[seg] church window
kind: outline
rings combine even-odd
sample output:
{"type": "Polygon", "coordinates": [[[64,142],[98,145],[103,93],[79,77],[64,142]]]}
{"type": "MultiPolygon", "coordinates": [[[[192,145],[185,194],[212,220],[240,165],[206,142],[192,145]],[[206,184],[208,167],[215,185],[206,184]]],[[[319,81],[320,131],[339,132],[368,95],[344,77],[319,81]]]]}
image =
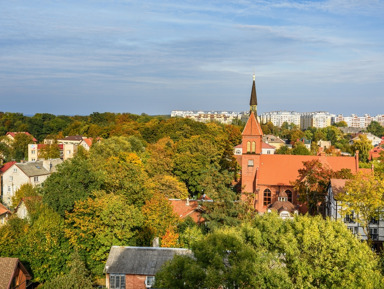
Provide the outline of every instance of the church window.
{"type": "Polygon", "coordinates": [[[286,190],[285,192],[288,198],[288,201],[292,203],[293,200],[292,196],[292,192],[290,190],[286,190]]]}
{"type": "Polygon", "coordinates": [[[267,190],[264,190],[264,203],[263,201],[264,206],[269,206],[267,205],[271,204],[271,191],[269,189],[265,189],[267,190]]]}
{"type": "Polygon", "coordinates": [[[251,144],[248,140],[247,145],[247,153],[250,153],[251,151],[251,144]]]}
{"type": "Polygon", "coordinates": [[[252,147],[251,152],[254,153],[255,153],[256,147],[256,146],[255,142],[252,142],[252,147]]]}
{"type": "Polygon", "coordinates": [[[248,160],[248,167],[253,167],[254,165],[254,161],[252,160],[248,160]]]}

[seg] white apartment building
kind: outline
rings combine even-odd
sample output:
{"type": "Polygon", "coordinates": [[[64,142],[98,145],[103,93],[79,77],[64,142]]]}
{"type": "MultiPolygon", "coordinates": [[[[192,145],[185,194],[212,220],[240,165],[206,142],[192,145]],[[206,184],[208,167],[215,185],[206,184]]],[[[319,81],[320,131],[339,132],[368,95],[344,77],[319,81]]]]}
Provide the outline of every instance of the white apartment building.
{"type": "Polygon", "coordinates": [[[301,116],[301,123],[300,127],[303,129],[307,129],[309,127],[324,128],[331,125],[332,123],[332,119],[335,119],[335,115],[328,113],[330,112],[321,111],[317,112],[302,113],[301,116]]]}
{"type": "Polygon", "coordinates": [[[271,111],[273,112],[268,112],[260,114],[261,123],[265,123],[270,122],[275,126],[280,127],[282,126],[285,121],[289,124],[293,123],[299,127],[300,127],[300,117],[301,117],[300,113],[291,111],[271,111]]]}
{"type": "Polygon", "coordinates": [[[361,128],[366,128],[372,121],[376,121],[382,125],[383,127],[384,125],[384,115],[378,115],[374,117],[373,117],[368,114],[364,114],[364,116],[360,116],[360,117],[354,114],[350,116],[344,116],[340,114],[335,117],[334,122],[338,122],[342,121],[346,122],[348,127],[361,128]]]}
{"type": "Polygon", "coordinates": [[[189,118],[199,122],[207,122],[216,121],[225,124],[232,124],[233,120],[240,120],[244,114],[244,113],[235,112],[219,111],[172,111],[171,113],[171,117],[176,117],[189,118]]]}

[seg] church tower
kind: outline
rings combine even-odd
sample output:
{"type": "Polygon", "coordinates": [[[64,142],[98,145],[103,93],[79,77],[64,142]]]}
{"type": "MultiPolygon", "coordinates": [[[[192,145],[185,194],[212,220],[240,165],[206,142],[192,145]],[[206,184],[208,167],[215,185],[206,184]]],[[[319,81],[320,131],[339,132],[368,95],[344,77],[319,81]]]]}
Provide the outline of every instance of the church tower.
{"type": "Polygon", "coordinates": [[[255,76],[253,76],[253,82],[250,101],[250,115],[248,120],[242,133],[242,178],[242,191],[248,193],[255,193],[256,189],[256,183],[257,171],[259,167],[260,163],[260,157],[262,150],[262,139],[263,133],[260,125],[257,118],[257,101],[255,83],[255,76]]]}

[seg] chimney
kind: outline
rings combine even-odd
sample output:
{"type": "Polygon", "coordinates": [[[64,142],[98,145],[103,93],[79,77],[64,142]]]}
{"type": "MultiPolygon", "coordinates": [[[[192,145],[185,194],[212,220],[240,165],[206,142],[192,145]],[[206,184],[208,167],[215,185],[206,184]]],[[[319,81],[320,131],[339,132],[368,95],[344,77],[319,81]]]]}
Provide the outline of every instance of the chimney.
{"type": "Polygon", "coordinates": [[[155,237],[153,240],[152,247],[160,247],[159,241],[159,237],[155,237]]]}
{"type": "Polygon", "coordinates": [[[50,160],[43,160],[43,167],[49,172],[51,172],[52,165],[50,160]]]}
{"type": "Polygon", "coordinates": [[[189,202],[189,198],[187,197],[186,201],[186,205],[189,206],[190,205],[189,202]]]}
{"type": "Polygon", "coordinates": [[[356,150],[355,154],[355,158],[356,172],[359,170],[359,150],[356,150]]]}

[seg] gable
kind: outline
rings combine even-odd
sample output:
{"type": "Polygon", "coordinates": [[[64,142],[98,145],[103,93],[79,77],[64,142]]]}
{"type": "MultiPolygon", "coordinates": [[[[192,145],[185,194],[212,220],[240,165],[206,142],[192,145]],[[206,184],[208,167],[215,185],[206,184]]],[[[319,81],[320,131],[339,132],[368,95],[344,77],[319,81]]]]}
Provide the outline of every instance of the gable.
{"type": "Polygon", "coordinates": [[[263,135],[262,129],[253,112],[252,112],[250,116],[242,133],[243,136],[252,136],[263,135]]]}

